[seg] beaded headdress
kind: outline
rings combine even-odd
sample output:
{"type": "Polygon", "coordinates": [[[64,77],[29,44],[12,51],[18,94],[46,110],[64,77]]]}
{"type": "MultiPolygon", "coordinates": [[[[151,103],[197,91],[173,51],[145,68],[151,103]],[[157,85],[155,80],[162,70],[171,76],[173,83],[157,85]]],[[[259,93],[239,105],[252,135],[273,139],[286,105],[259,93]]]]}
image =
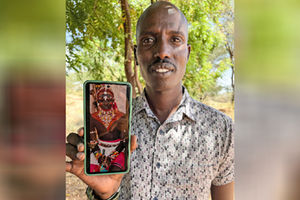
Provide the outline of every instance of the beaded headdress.
{"type": "Polygon", "coordinates": [[[98,99],[99,97],[100,96],[104,94],[110,94],[114,99],[114,95],[113,92],[108,88],[111,86],[104,84],[106,85],[104,85],[100,84],[102,85],[97,85],[96,95],[98,99]]]}

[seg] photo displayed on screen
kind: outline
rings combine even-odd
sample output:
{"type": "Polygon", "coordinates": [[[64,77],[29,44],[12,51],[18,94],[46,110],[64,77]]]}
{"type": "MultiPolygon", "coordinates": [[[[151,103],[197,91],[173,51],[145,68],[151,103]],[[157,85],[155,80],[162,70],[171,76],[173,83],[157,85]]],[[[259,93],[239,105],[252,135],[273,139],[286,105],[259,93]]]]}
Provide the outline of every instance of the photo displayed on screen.
{"type": "Polygon", "coordinates": [[[128,131],[129,127],[128,123],[129,117],[129,103],[127,95],[127,85],[107,84],[91,84],[89,86],[89,121],[89,139],[88,143],[90,156],[89,172],[92,173],[119,172],[127,170],[128,144],[128,131]]]}

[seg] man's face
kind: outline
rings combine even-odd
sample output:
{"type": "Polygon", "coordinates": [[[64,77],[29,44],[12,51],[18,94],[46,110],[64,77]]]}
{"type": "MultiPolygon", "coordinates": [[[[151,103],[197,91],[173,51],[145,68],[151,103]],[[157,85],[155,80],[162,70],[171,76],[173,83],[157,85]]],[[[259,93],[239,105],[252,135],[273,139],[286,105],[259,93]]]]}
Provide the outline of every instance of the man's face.
{"type": "Polygon", "coordinates": [[[158,8],[150,10],[145,17],[140,23],[139,29],[137,31],[137,39],[136,56],[138,64],[141,66],[141,73],[146,83],[146,87],[150,87],[156,90],[163,90],[173,88],[176,86],[181,85],[181,81],[184,75],[187,62],[189,57],[190,47],[187,43],[188,36],[187,29],[187,25],[184,20],[176,9],[169,5],[163,5],[158,8]]]}
{"type": "Polygon", "coordinates": [[[108,93],[109,94],[103,94],[99,95],[98,100],[99,106],[104,110],[110,110],[112,108],[114,101],[114,99],[112,95],[108,93]]]}

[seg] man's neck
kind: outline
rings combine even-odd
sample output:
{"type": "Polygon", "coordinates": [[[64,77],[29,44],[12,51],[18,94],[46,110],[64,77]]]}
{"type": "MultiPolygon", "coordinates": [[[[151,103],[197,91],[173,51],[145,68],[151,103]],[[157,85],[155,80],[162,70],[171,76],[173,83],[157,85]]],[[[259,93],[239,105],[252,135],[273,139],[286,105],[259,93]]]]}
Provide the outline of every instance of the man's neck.
{"type": "Polygon", "coordinates": [[[170,116],[175,112],[179,105],[181,101],[182,97],[182,86],[181,84],[171,89],[161,91],[157,91],[150,88],[146,86],[146,97],[149,104],[150,108],[157,117],[162,124],[169,116],[170,116]]]}

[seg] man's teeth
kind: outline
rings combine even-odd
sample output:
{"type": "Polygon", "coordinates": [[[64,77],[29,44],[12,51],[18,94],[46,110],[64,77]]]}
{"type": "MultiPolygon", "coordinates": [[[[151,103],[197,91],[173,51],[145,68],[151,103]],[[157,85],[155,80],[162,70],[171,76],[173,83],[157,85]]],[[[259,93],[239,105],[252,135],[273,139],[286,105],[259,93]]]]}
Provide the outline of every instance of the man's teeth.
{"type": "Polygon", "coordinates": [[[165,69],[159,68],[161,69],[156,69],[155,71],[160,73],[164,73],[169,71],[171,70],[165,69]]]}

